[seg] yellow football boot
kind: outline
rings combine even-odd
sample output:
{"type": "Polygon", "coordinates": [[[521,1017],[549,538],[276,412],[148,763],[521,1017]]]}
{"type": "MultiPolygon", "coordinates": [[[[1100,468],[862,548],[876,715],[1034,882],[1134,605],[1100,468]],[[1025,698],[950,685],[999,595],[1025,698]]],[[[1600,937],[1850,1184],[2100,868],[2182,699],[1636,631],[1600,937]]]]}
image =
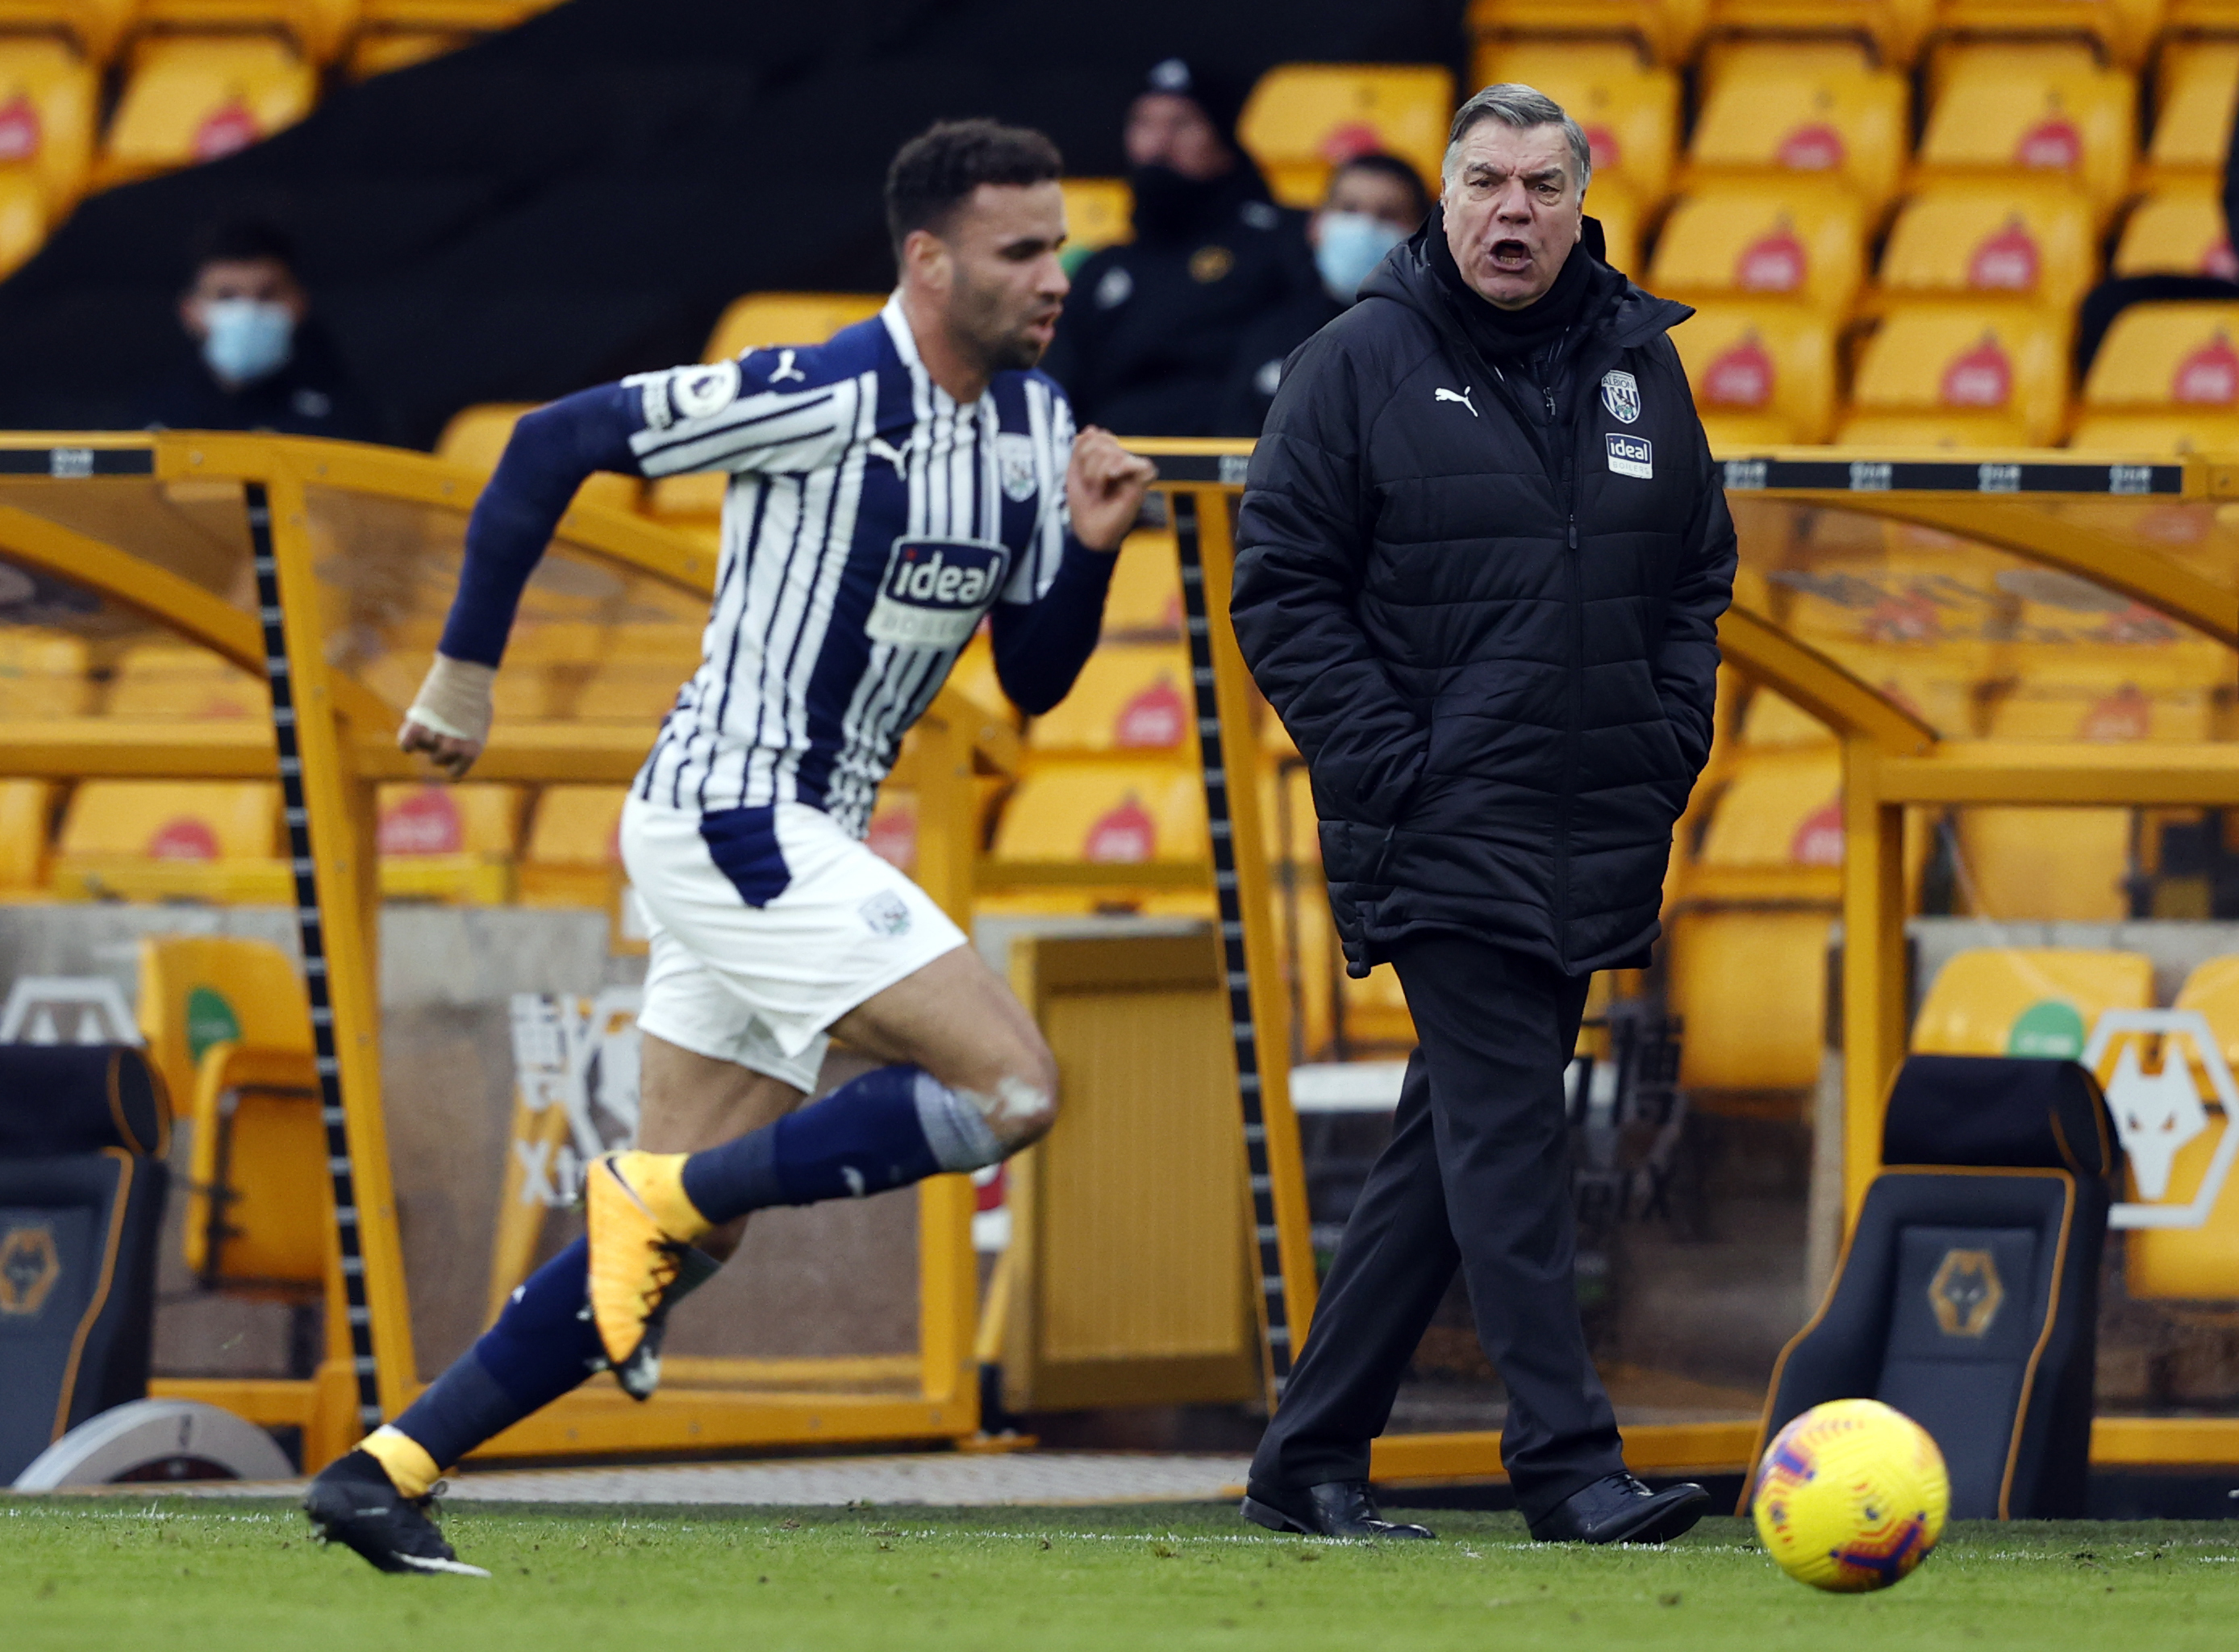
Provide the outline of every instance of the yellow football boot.
{"type": "Polygon", "coordinates": [[[718,1264],[691,1243],[712,1228],[683,1192],[680,1174],[687,1155],[628,1151],[601,1157],[592,1164],[585,1180],[588,1248],[588,1291],[593,1317],[611,1368],[622,1389],[634,1399],[648,1399],[659,1385],[661,1345],[668,1309],[716,1271],[718,1264]]]}

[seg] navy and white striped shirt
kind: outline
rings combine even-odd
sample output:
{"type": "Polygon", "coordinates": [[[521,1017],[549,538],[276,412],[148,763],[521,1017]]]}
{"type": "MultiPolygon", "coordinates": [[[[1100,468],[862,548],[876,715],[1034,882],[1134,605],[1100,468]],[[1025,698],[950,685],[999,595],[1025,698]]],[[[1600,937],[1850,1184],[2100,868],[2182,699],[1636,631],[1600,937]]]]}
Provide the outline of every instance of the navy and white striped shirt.
{"type": "Polygon", "coordinates": [[[1004,371],[973,404],[960,405],[925,370],[898,297],[877,317],[842,330],[826,344],[750,351],[740,360],[643,375],[555,403],[524,419],[468,529],[467,564],[442,650],[494,663],[528,570],[518,566],[525,541],[540,552],[576,483],[592,469],[629,469],[650,478],[701,470],[729,470],[716,590],[698,670],[683,687],[634,787],[645,800],[703,812],[792,801],[820,808],[860,836],[904,734],[930,704],[981,619],[993,612],[997,662],[1007,691],[1036,712],[1063,696],[1094,644],[1113,557],[1083,548],[1072,536],[1064,483],[1075,430],[1063,391],[1039,372],[1004,371]]]}

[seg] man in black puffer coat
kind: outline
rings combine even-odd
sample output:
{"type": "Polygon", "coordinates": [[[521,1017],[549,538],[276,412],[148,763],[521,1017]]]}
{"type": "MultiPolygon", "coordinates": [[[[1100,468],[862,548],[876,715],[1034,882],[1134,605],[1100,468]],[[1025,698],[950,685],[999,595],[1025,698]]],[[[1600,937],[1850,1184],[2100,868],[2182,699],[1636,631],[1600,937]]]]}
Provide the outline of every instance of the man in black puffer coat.
{"type": "Polygon", "coordinates": [[[1591,1542],[1660,1541],[1691,1526],[1705,1499],[1698,1487],[1651,1493],[1625,1474],[1611,1409],[1588,1354],[1576,1302],[1564,1080],[1591,971],[1643,963],[1654,939],[1671,832],[1711,743],[1717,619],[1729,602],[1737,550],[1729,512],[1669,330],[1692,312],[1644,293],[1599,260],[1582,210],[1590,154],[1577,123],[1530,87],[1492,86],[1457,113],[1440,210],[1369,279],[1359,302],[1293,356],[1251,465],[1239,518],[1232,618],[1246,659],[1310,765],[1332,906],[1353,974],[1388,959],[1396,967],[1418,1031],[1393,1132],[1345,1232],[1300,1361],[1255,1460],[1246,1512],[1266,1525],[1343,1535],[1427,1535],[1378,1521],[1365,1490],[1369,1441],[1385,1428],[1401,1376],[1457,1266],[1464,1269],[1481,1340],[1509,1391],[1503,1457],[1535,1536],[1591,1542]]]}

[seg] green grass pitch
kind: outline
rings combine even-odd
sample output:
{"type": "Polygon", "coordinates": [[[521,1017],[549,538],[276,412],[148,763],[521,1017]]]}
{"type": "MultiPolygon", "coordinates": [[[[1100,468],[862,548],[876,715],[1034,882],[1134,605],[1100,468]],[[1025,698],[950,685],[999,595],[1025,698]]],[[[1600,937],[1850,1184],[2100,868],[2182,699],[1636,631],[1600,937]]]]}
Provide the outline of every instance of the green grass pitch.
{"type": "Polygon", "coordinates": [[[2121,1649],[2131,1652],[2239,1647],[2239,1524],[1959,1525],[1912,1579],[1877,1596],[1823,1596],[1779,1575],[1743,1520],[1712,1519],[1669,1549],[1599,1551],[1529,1545],[1515,1515],[1440,1512],[1438,1544],[1357,1546],[1273,1537],[1212,1505],[953,1510],[906,1507],[807,1509],[453,1505],[444,1522],[462,1556],[490,1569],[493,1580],[383,1577],[344,1551],[317,1547],[293,1506],[269,1501],[0,1499],[0,1643],[13,1652],[106,1652],[116,1647],[342,1652],[374,1648],[509,1652],[659,1652],[1131,1649],[1600,1649],[1925,1652],[1933,1649],[2121,1649]]]}

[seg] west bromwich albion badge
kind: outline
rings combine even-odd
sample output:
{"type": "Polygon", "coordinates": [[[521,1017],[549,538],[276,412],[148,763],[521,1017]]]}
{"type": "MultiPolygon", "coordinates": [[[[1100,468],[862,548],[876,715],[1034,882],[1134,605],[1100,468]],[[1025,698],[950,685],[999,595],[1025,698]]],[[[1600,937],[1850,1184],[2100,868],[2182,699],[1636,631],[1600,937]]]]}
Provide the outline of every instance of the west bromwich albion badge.
{"type": "Polygon", "coordinates": [[[1025,433],[1002,432],[995,439],[995,450],[1003,494],[1013,503],[1023,503],[1033,496],[1039,486],[1035,472],[1035,450],[1033,438],[1025,433]]]}
{"type": "Polygon", "coordinates": [[[1601,399],[1607,410],[1618,420],[1629,424],[1637,421],[1641,412],[1641,401],[1637,381],[1631,373],[1619,370],[1613,370],[1605,374],[1601,383],[1601,399]]]}

